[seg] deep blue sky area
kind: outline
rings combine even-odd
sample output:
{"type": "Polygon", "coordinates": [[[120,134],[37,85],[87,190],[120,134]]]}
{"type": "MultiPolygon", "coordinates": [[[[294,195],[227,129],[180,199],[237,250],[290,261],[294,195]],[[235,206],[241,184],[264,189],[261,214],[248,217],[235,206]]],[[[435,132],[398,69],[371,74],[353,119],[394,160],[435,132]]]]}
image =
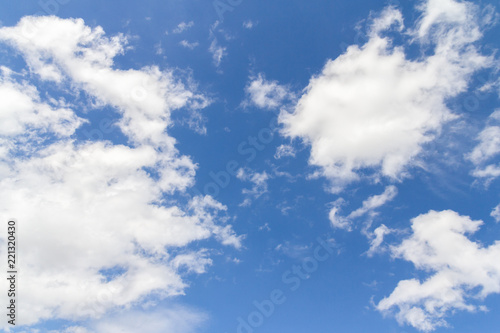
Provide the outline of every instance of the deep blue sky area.
{"type": "MultiPolygon", "coordinates": [[[[96,52],[114,36],[122,36],[123,52],[107,58],[101,69],[131,74],[133,69],[146,73],[152,65],[193,94],[203,96],[207,104],[199,109],[187,103],[171,108],[165,134],[174,139],[179,156],[188,156],[195,166],[190,184],[176,190],[154,190],[148,210],[131,210],[129,216],[146,229],[157,207],[179,206],[181,217],[193,213],[188,203],[193,197],[209,195],[225,207],[215,219],[203,225],[210,237],[198,235],[189,241],[182,240],[191,220],[182,221],[169,237],[180,241],[164,244],[163,257],[150,251],[133,232],[126,249],[143,260],[136,270],[147,272],[146,262],[165,267],[183,284],[180,292],[169,294],[171,286],[147,289],[135,295],[128,286],[99,304],[100,315],[83,315],[72,302],[80,297],[66,289],[54,289],[63,304],[43,302],[33,294],[24,305],[32,322],[9,329],[2,321],[3,332],[51,332],[74,333],[100,332],[251,333],[291,332],[340,333],[482,332],[497,333],[500,325],[500,268],[498,264],[500,233],[499,190],[500,116],[491,115],[500,109],[499,61],[500,9],[497,1],[422,0],[418,1],[307,1],[301,0],[243,1],[162,0],[128,1],[1,1],[0,6],[0,66],[16,72],[9,77],[2,73],[0,96],[7,85],[36,87],[39,102],[62,106],[62,102],[84,121],[67,137],[50,134],[50,125],[26,125],[24,133],[11,136],[0,127],[0,144],[13,150],[0,158],[17,166],[9,172],[0,171],[4,188],[13,178],[21,186],[26,163],[39,154],[37,150],[62,141],[89,145],[104,142],[110,147],[149,148],[150,141],[134,141],[122,128],[128,105],[118,105],[107,89],[120,80],[92,88],[100,74],[86,81],[69,69],[64,57],[84,58],[83,54],[59,57],[52,44],[37,49],[36,42],[13,38],[11,29],[24,17],[54,15],[53,19],[82,19],[88,29],[102,28],[104,32],[95,43],[82,46],[96,52]],[[381,161],[352,169],[356,179],[328,176],[325,165],[340,167],[343,160],[321,144],[354,148],[346,154],[360,160],[365,144],[356,146],[347,129],[368,126],[359,136],[369,133],[381,121],[387,120],[387,130],[380,131],[382,137],[394,127],[390,116],[401,117],[413,106],[422,115],[396,124],[407,124],[428,117],[415,135],[426,135],[396,175],[383,174],[381,161]],[[410,221],[420,215],[448,210],[484,222],[475,233],[461,227],[458,217],[443,228],[433,229],[437,220],[417,238],[410,221]],[[443,44],[449,46],[459,56],[443,55],[439,67],[429,66],[425,75],[387,87],[414,64],[426,64],[443,44]],[[392,299],[394,305],[386,312],[380,306],[404,280],[422,284],[436,276],[443,277],[450,284],[450,293],[439,287],[414,287],[417,296],[407,296],[414,290],[409,287],[392,299]],[[389,40],[387,49],[362,60],[347,52],[383,36],[389,40]],[[53,63],[65,74],[60,82],[43,79],[33,61],[39,58],[47,65],[53,63]],[[396,20],[377,35],[373,26],[389,7],[403,18],[399,28],[396,20]],[[185,253],[196,253],[209,261],[199,271],[177,264],[185,253]],[[403,65],[391,75],[389,65],[377,62],[395,50],[404,53],[403,65]],[[237,247],[224,242],[212,225],[230,226],[241,243],[237,247]],[[435,37],[417,37],[419,24],[427,18],[434,20],[435,37]],[[465,22],[473,22],[484,37],[460,44],[463,32],[470,28],[465,22]],[[445,243],[452,247],[463,243],[465,265],[439,246],[445,243]],[[373,67],[387,67],[387,76],[354,68],[365,59],[373,67]],[[456,116],[435,126],[430,118],[445,108],[456,116]],[[471,49],[491,58],[475,68],[469,61],[471,49]],[[420,95],[396,96],[405,83],[409,91],[421,83],[420,95]],[[497,175],[482,178],[473,172],[496,166],[497,175]],[[370,252],[382,224],[390,230],[370,252]],[[284,115],[302,110],[305,116],[284,123],[284,115]],[[364,93],[369,85],[380,90],[380,99],[364,93]],[[480,146],[484,159],[472,159],[470,153],[480,146]],[[466,21],[446,6],[468,12],[466,21]],[[489,126],[493,134],[481,141],[480,133],[489,126]],[[445,38],[458,31],[459,38],[446,44],[445,38]],[[27,148],[14,151],[8,142],[27,148]],[[279,151],[288,147],[292,153],[279,156],[279,151]],[[411,248],[405,258],[401,243],[411,248]],[[339,227],[339,221],[348,221],[350,228],[339,227]],[[357,105],[366,105],[366,113],[358,112],[357,105]],[[340,93],[333,87],[352,87],[340,93]],[[438,15],[422,11],[426,5],[438,15]],[[334,132],[344,130],[349,134],[343,137],[334,132]],[[458,294],[462,299],[449,301],[458,294]]],[[[82,271],[95,272],[95,281],[137,280],[121,258],[109,266],[84,259],[90,252],[64,249],[73,242],[64,242],[59,251],[81,255],[82,271]]],[[[146,193],[171,166],[160,162],[134,169],[138,176],[103,197],[125,193],[146,193]],[[142,187],[133,182],[141,177],[152,180],[142,187]]],[[[64,201],[70,191],[47,196],[63,209],[75,200],[92,200],[93,192],[64,201]]],[[[18,286],[22,296],[24,286],[56,286],[21,276],[18,286]]],[[[82,220],[101,207],[81,203],[82,220]]],[[[104,186],[111,186],[128,172],[121,169],[104,186]]],[[[123,231],[110,232],[111,242],[130,230],[123,222],[123,231]]],[[[388,134],[387,146],[407,139],[388,134]]],[[[119,222],[101,220],[92,222],[122,228],[119,222]]],[[[4,206],[0,214],[17,214],[13,206],[4,206]]],[[[133,164],[147,155],[138,155],[120,164],[133,164]]],[[[65,217],[65,231],[78,223],[65,217]]],[[[8,113],[0,121],[25,118],[8,113]]],[[[79,170],[87,155],[70,166],[79,170]]],[[[381,160],[399,151],[389,147],[381,160]]],[[[161,97],[167,98],[179,92],[172,88],[161,97]]],[[[112,201],[108,211],[113,221],[115,207],[112,201]]],[[[145,103],[134,110],[149,112],[145,103]]],[[[45,266],[39,265],[37,273],[43,276],[45,266]]],[[[32,248],[20,241],[28,254],[32,248]]],[[[103,161],[116,155],[104,153],[103,161]]],[[[102,187],[88,187],[102,194],[102,187]]],[[[81,178],[83,192],[87,178],[81,178]]],[[[27,211],[35,208],[26,201],[27,211]]],[[[40,167],[39,174],[51,169],[40,167]]]]}

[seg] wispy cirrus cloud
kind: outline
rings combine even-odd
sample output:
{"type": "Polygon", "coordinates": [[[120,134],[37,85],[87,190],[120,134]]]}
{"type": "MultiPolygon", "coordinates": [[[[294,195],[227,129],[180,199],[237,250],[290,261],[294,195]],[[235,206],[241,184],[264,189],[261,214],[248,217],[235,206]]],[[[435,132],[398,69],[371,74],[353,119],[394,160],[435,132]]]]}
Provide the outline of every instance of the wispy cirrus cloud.
{"type": "Polygon", "coordinates": [[[371,196],[362,202],[362,206],[353,211],[346,216],[343,216],[339,214],[341,207],[344,202],[342,199],[334,203],[334,207],[329,211],[329,218],[331,223],[334,228],[344,229],[349,231],[352,230],[352,223],[353,221],[366,215],[370,218],[372,218],[377,215],[376,209],[393,200],[396,196],[398,192],[396,187],[392,185],[386,187],[383,193],[371,196]]]}
{"type": "Polygon", "coordinates": [[[197,42],[188,42],[187,40],[183,40],[178,44],[180,45],[191,50],[192,50],[199,46],[199,43],[197,42]]]}

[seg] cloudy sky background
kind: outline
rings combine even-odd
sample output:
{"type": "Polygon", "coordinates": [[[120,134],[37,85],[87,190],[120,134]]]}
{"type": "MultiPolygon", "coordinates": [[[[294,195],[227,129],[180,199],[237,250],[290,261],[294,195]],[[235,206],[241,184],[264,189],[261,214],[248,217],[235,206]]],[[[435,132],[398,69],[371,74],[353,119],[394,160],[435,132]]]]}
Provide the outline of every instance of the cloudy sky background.
{"type": "MultiPolygon", "coordinates": [[[[438,0],[373,2],[363,1],[310,3],[302,1],[179,1],[115,2],[44,0],[0,4],[0,216],[4,221],[14,217],[19,223],[19,299],[17,332],[113,333],[118,332],[408,332],[496,332],[500,307],[500,194],[500,94],[499,63],[500,9],[495,1],[438,0]]],[[[0,233],[2,258],[6,258],[6,227],[0,233]]],[[[6,321],[0,327],[9,333],[6,321]]]]}

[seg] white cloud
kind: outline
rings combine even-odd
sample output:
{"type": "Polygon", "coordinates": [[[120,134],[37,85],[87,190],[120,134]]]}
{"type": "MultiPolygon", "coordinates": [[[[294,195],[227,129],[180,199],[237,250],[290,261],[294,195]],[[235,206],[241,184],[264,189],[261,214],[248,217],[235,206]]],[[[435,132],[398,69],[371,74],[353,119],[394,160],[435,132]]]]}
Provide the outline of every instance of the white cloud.
{"type": "Polygon", "coordinates": [[[140,331],[155,333],[171,332],[182,333],[195,333],[208,319],[208,315],[204,313],[191,309],[183,307],[173,307],[154,311],[134,310],[126,310],[90,323],[87,327],[70,327],[62,333],[134,333],[140,331]]]}
{"type": "Polygon", "coordinates": [[[500,166],[496,165],[487,165],[487,166],[481,169],[477,168],[474,170],[472,174],[474,177],[486,179],[486,184],[489,184],[490,181],[496,178],[500,177],[500,166]]]}
{"type": "Polygon", "coordinates": [[[255,76],[249,78],[249,82],[245,88],[245,90],[247,97],[243,104],[245,106],[253,105],[259,108],[272,110],[280,107],[285,99],[293,96],[286,87],[282,86],[276,81],[270,81],[266,80],[263,74],[259,74],[256,78],[255,76]]]}
{"type": "Polygon", "coordinates": [[[479,145],[475,147],[473,151],[470,155],[470,159],[476,164],[478,164],[487,160],[496,155],[500,152],[500,126],[488,126],[479,134],[478,139],[480,141],[479,145]]]}
{"type": "Polygon", "coordinates": [[[240,206],[248,206],[252,203],[252,198],[256,199],[268,192],[268,187],[267,182],[270,177],[265,171],[261,173],[254,172],[246,169],[240,168],[237,174],[237,178],[243,181],[248,181],[254,184],[251,189],[243,189],[241,192],[247,196],[243,202],[240,206]]]}
{"type": "Polygon", "coordinates": [[[450,210],[440,212],[432,211],[412,219],[412,228],[413,234],[398,245],[391,248],[392,256],[412,262],[417,269],[433,273],[423,283],[416,278],[400,281],[391,295],[380,301],[376,306],[378,310],[384,313],[394,313],[399,323],[410,325],[422,331],[430,331],[447,324],[444,318],[449,314],[459,310],[474,312],[486,308],[472,304],[469,300],[479,301],[491,294],[500,292],[500,263],[497,259],[500,255],[500,242],[498,241],[487,247],[468,239],[466,235],[475,233],[484,222],[474,220],[450,210]]]}
{"type": "Polygon", "coordinates": [[[497,205],[491,213],[491,216],[497,221],[495,222],[500,222],[500,205],[498,205],[498,207],[497,205]]]}
{"type": "Polygon", "coordinates": [[[265,223],[265,224],[259,227],[258,230],[260,231],[264,230],[269,231],[271,231],[271,228],[270,228],[268,223],[265,223]]]}
{"type": "Polygon", "coordinates": [[[12,73],[6,67],[0,67],[0,99],[2,102],[0,105],[0,136],[10,137],[31,132],[31,135],[42,132],[51,132],[60,137],[66,137],[71,135],[85,121],[75,115],[72,110],[42,102],[39,93],[35,87],[27,82],[18,83],[11,77],[12,73]]]}
{"type": "Polygon", "coordinates": [[[193,21],[187,22],[189,23],[183,22],[179,23],[177,27],[172,31],[175,34],[179,34],[190,28],[194,26],[194,22],[193,21]]]}
{"type": "Polygon", "coordinates": [[[478,135],[477,140],[479,143],[467,157],[472,163],[476,166],[472,173],[472,175],[478,178],[485,178],[488,182],[500,176],[500,166],[494,164],[484,165],[500,153],[500,126],[490,124],[493,123],[498,123],[500,119],[500,109],[491,114],[488,120],[488,124],[478,135]]]}
{"type": "Polygon", "coordinates": [[[219,67],[221,63],[223,58],[227,55],[226,48],[226,47],[219,46],[217,38],[214,38],[211,43],[209,48],[209,52],[212,54],[213,62],[216,67],[219,67]]]}
{"type": "Polygon", "coordinates": [[[278,147],[277,146],[276,152],[274,156],[275,159],[279,159],[283,157],[295,157],[295,151],[292,145],[285,145],[283,144],[278,147]]]}
{"type": "Polygon", "coordinates": [[[333,227],[348,230],[348,231],[352,230],[352,221],[365,215],[369,215],[369,219],[373,219],[377,214],[376,209],[384,205],[395,198],[398,192],[395,186],[390,185],[386,187],[383,193],[379,195],[374,195],[364,200],[361,207],[353,211],[346,217],[339,215],[340,208],[344,203],[343,198],[334,202],[333,207],[330,211],[329,216],[330,221],[333,227]]]}
{"type": "Polygon", "coordinates": [[[218,39],[215,35],[216,28],[217,28],[221,22],[217,21],[211,26],[210,30],[210,34],[209,38],[211,41],[208,51],[212,54],[213,62],[216,67],[219,67],[221,63],[223,58],[227,55],[227,51],[226,53],[227,48],[219,45],[218,39]]]}
{"type": "Polygon", "coordinates": [[[250,30],[257,25],[257,23],[252,21],[253,20],[248,20],[243,22],[243,27],[250,30]]]}
{"type": "Polygon", "coordinates": [[[370,257],[374,255],[376,253],[381,251],[381,247],[385,236],[394,232],[395,231],[391,229],[384,225],[381,225],[381,226],[375,229],[373,233],[372,239],[370,242],[370,247],[368,251],[367,250],[367,255],[370,257]]]}
{"type": "MultiPolygon", "coordinates": [[[[63,333],[90,333],[90,331],[83,327],[79,326],[71,326],[73,327],[69,327],[64,330],[63,333]]],[[[51,333],[57,333],[59,332],[53,331],[48,332],[51,333]]]]}
{"type": "Polygon", "coordinates": [[[339,215],[340,207],[341,206],[334,205],[334,207],[330,210],[329,215],[329,219],[333,227],[336,228],[343,229],[347,231],[351,231],[352,229],[351,223],[346,217],[339,215]]]}
{"type": "Polygon", "coordinates": [[[157,43],[154,46],[156,55],[162,55],[164,52],[162,48],[161,41],[157,43]]]}
{"type": "Polygon", "coordinates": [[[478,9],[470,2],[460,2],[453,0],[427,0],[420,5],[420,9],[423,13],[420,23],[416,30],[418,37],[422,39],[434,39],[440,42],[446,42],[451,44],[472,42],[480,38],[481,34],[477,25],[478,17],[475,16],[478,9]]]}
{"type": "Polygon", "coordinates": [[[53,17],[23,17],[16,27],[7,27],[0,29],[0,40],[8,42],[23,54],[31,69],[43,79],[59,82],[66,76],[75,84],[102,103],[112,105],[122,112],[123,116],[119,124],[122,131],[137,144],[150,144],[172,148],[175,143],[174,139],[165,134],[166,129],[170,124],[170,111],[186,106],[196,108],[205,107],[208,102],[206,98],[188,89],[169,71],[160,71],[158,67],[145,67],[140,70],[120,70],[112,68],[114,56],[122,53],[127,42],[126,38],[120,35],[109,38],[105,36],[101,27],[88,28],[81,19],[62,19],[53,17]],[[50,68],[49,74],[46,68],[50,68]]]}
{"type": "Polygon", "coordinates": [[[404,19],[402,13],[398,10],[392,7],[387,7],[384,11],[380,16],[373,20],[370,32],[370,37],[377,37],[381,33],[390,29],[390,28],[394,28],[401,33],[404,27],[404,19]]]}
{"type": "Polygon", "coordinates": [[[205,273],[206,267],[212,265],[212,260],[207,257],[208,253],[206,249],[202,249],[201,251],[195,252],[186,253],[177,255],[172,261],[172,264],[176,269],[183,268],[187,269],[188,271],[198,273],[198,274],[205,273]]]}
{"type": "Polygon", "coordinates": [[[17,26],[0,28],[0,41],[8,42],[24,56],[32,72],[66,92],[68,88],[81,90],[99,103],[119,110],[118,125],[129,140],[130,146],[105,142],[77,142],[69,138],[83,121],[69,108],[56,105],[53,99],[43,100],[40,93],[29,83],[13,81],[11,72],[3,67],[0,85],[0,92],[6,102],[15,97],[17,103],[9,102],[16,112],[5,119],[13,124],[10,129],[0,128],[0,184],[1,216],[16,217],[22,231],[23,245],[19,249],[23,294],[19,315],[20,325],[33,324],[45,319],[79,319],[99,317],[112,309],[137,305],[148,296],[154,295],[159,298],[183,294],[186,287],[179,270],[201,274],[211,262],[207,250],[191,248],[191,243],[213,237],[223,244],[240,248],[240,239],[221,215],[227,208],[210,197],[194,197],[186,204],[177,203],[171,193],[183,193],[193,184],[196,167],[189,157],[180,155],[166,129],[171,126],[170,112],[181,107],[197,109],[206,105],[206,99],[181,83],[171,72],[148,66],[138,71],[113,69],[113,57],[124,50],[126,39],[122,36],[107,38],[100,27],[91,29],[78,19],[61,19],[53,17],[24,17],[17,26]],[[53,135],[57,140],[44,142],[42,134],[53,135]],[[171,255],[172,248],[181,248],[178,255],[171,255]]]}
{"type": "Polygon", "coordinates": [[[236,236],[230,225],[220,226],[216,224],[217,220],[217,212],[222,211],[226,211],[227,207],[214,199],[210,196],[206,196],[202,197],[198,196],[191,200],[188,207],[192,211],[202,220],[210,225],[216,238],[224,245],[230,245],[240,249],[241,245],[241,240],[244,236],[236,236]]]}
{"type": "Polygon", "coordinates": [[[375,195],[370,197],[363,202],[362,206],[349,214],[349,218],[357,218],[362,216],[368,213],[372,213],[376,209],[384,205],[388,202],[393,200],[396,196],[398,192],[396,187],[391,185],[386,187],[383,193],[379,195],[375,195]]]}
{"type": "Polygon", "coordinates": [[[374,20],[367,43],[361,46],[351,45],[346,52],[334,60],[329,60],[319,75],[314,76],[297,104],[293,113],[281,112],[280,121],[284,126],[282,132],[287,137],[302,139],[311,146],[310,164],[320,168],[316,175],[327,177],[331,182],[331,191],[338,192],[347,184],[371,173],[397,179],[405,176],[408,167],[415,165],[423,146],[437,136],[443,124],[455,118],[446,105],[448,99],[456,96],[467,88],[470,75],[479,69],[492,65],[491,59],[480,55],[473,43],[481,37],[478,20],[474,8],[469,2],[448,1],[426,1],[421,9],[425,12],[414,30],[403,30],[401,13],[390,7],[374,20]],[[393,40],[380,34],[390,26],[413,37],[413,43],[434,52],[415,60],[408,59],[403,48],[393,46],[393,40]]]}
{"type": "Polygon", "coordinates": [[[292,242],[287,241],[281,244],[280,244],[275,247],[275,250],[281,252],[285,255],[293,259],[300,260],[302,260],[310,254],[311,245],[295,244],[290,243],[292,242]]]}
{"type": "Polygon", "coordinates": [[[197,42],[193,42],[191,43],[186,40],[182,40],[179,44],[184,47],[189,49],[192,50],[198,46],[200,44],[197,42]]]}
{"type": "Polygon", "coordinates": [[[203,272],[202,266],[210,263],[203,253],[191,253],[193,263],[186,262],[186,257],[170,257],[167,248],[183,247],[194,241],[205,239],[213,235],[225,244],[239,246],[239,240],[228,226],[217,226],[217,212],[226,207],[204,205],[199,197],[193,200],[189,208],[163,205],[161,185],[157,183],[144,171],[144,167],[154,167],[156,159],[154,150],[149,147],[133,148],[96,143],[79,146],[67,142],[53,145],[26,161],[12,159],[9,176],[0,181],[5,191],[0,197],[5,206],[1,210],[2,216],[16,216],[22,228],[24,245],[20,250],[24,294],[20,317],[26,325],[40,319],[59,318],[75,318],[100,315],[113,307],[126,305],[152,293],[162,297],[182,294],[186,285],[176,272],[181,262],[194,271],[203,272]],[[124,269],[127,273],[107,282],[100,270],[114,267],[124,269]],[[106,301],[99,302],[101,295],[107,295],[106,301]]]}

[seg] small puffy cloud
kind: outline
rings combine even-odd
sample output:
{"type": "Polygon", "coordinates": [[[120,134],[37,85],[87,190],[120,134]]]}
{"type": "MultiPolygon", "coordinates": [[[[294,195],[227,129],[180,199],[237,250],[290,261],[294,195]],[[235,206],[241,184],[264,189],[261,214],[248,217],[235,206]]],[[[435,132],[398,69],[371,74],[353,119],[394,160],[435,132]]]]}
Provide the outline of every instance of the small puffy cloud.
{"type": "Polygon", "coordinates": [[[497,221],[495,222],[500,222],[500,205],[499,205],[495,207],[491,213],[491,216],[497,221]]]}
{"type": "Polygon", "coordinates": [[[392,7],[387,7],[381,15],[373,20],[370,31],[369,32],[371,37],[375,37],[387,30],[394,28],[401,33],[404,27],[404,19],[402,13],[398,10],[392,7]]]}
{"type": "Polygon", "coordinates": [[[410,167],[415,164],[425,144],[431,142],[439,133],[444,124],[456,118],[446,106],[447,101],[467,89],[470,76],[478,70],[492,65],[493,61],[479,53],[474,44],[481,36],[479,18],[472,3],[448,0],[444,1],[426,1],[420,8],[424,13],[414,29],[404,29],[401,12],[391,7],[374,19],[368,41],[362,46],[352,45],[339,57],[326,63],[321,73],[312,78],[292,113],[282,110],[280,117],[283,135],[292,138],[300,138],[311,147],[310,164],[319,168],[316,176],[323,176],[331,181],[331,192],[339,192],[348,184],[365,176],[385,176],[396,180],[404,177],[410,167]],[[383,33],[388,29],[410,36],[415,44],[432,52],[413,61],[406,56],[404,48],[394,46],[394,41],[383,33]]]}
{"type": "Polygon", "coordinates": [[[499,155],[500,151],[500,109],[491,114],[488,120],[488,124],[479,134],[477,138],[478,144],[467,157],[476,167],[472,173],[473,176],[484,179],[488,182],[500,176],[500,165],[496,164],[489,164],[492,159],[499,155]]]}
{"type": "Polygon", "coordinates": [[[180,45],[191,50],[192,50],[198,46],[200,44],[197,42],[191,42],[193,43],[186,41],[188,40],[181,40],[183,41],[179,42],[180,45]]]}
{"type": "Polygon", "coordinates": [[[473,312],[486,308],[473,304],[483,299],[488,295],[500,292],[500,241],[496,241],[491,245],[486,247],[478,242],[471,241],[466,235],[478,231],[483,222],[471,220],[470,218],[449,210],[438,212],[434,211],[418,216],[412,220],[412,234],[400,244],[390,248],[394,258],[400,258],[413,263],[417,269],[432,273],[423,282],[415,278],[401,281],[390,295],[379,302],[375,307],[381,312],[395,315],[400,324],[410,325],[422,331],[431,331],[442,326],[448,326],[445,317],[459,310],[473,312]]]}
{"type": "Polygon", "coordinates": [[[334,203],[334,207],[330,209],[329,215],[329,219],[331,224],[334,228],[343,229],[347,231],[351,231],[352,229],[351,222],[345,217],[339,214],[339,213],[341,209],[339,205],[337,205],[338,201],[334,203]]]}
{"type": "Polygon", "coordinates": [[[172,31],[172,33],[177,34],[179,34],[194,26],[194,22],[193,21],[187,22],[189,23],[183,22],[179,23],[177,27],[172,31]]]}
{"type": "Polygon", "coordinates": [[[391,229],[384,225],[380,226],[374,230],[372,238],[370,242],[370,247],[368,251],[367,252],[367,256],[371,257],[372,256],[376,253],[381,251],[381,247],[385,236],[394,232],[395,231],[391,229]]]}
{"type": "Polygon", "coordinates": [[[186,271],[194,272],[198,274],[205,273],[207,267],[212,265],[212,260],[206,256],[208,256],[208,252],[205,248],[196,252],[185,253],[177,255],[172,261],[172,266],[177,269],[184,268],[188,270],[186,271]]]}
{"type": "Polygon", "coordinates": [[[481,168],[477,168],[473,171],[472,175],[478,178],[485,179],[486,179],[486,184],[487,184],[492,180],[496,178],[500,177],[500,166],[491,164],[481,168]]]}
{"type": "Polygon", "coordinates": [[[398,192],[396,187],[392,185],[386,187],[383,193],[379,195],[374,195],[364,200],[361,207],[353,211],[348,216],[343,216],[339,214],[341,207],[344,203],[344,199],[340,199],[333,203],[333,207],[330,211],[329,216],[330,221],[333,227],[350,231],[352,225],[352,221],[366,215],[372,218],[377,215],[376,209],[393,200],[396,196],[398,192]]]}
{"type": "Polygon", "coordinates": [[[249,78],[250,80],[245,89],[247,96],[246,100],[242,103],[244,106],[248,106],[252,105],[262,109],[266,109],[270,110],[279,108],[285,99],[291,97],[292,95],[287,88],[281,85],[276,81],[270,81],[266,80],[263,74],[258,74],[255,78],[255,76],[249,78]]]}
{"type": "Polygon", "coordinates": [[[479,145],[475,147],[473,151],[470,155],[470,159],[473,163],[478,164],[496,155],[500,152],[500,126],[488,126],[480,133],[478,137],[479,145]]]}
{"type": "Polygon", "coordinates": [[[257,25],[257,23],[251,20],[248,20],[243,22],[243,27],[250,30],[257,25]]]}
{"type": "Polygon", "coordinates": [[[285,157],[295,157],[295,149],[290,145],[285,145],[283,144],[278,147],[277,146],[276,152],[274,156],[275,159],[279,159],[285,157]]]}
{"type": "Polygon", "coordinates": [[[264,193],[268,192],[268,186],[267,182],[270,177],[265,171],[261,173],[254,172],[246,169],[240,168],[237,174],[237,178],[243,181],[248,181],[254,184],[251,189],[243,189],[241,192],[247,196],[241,205],[242,206],[248,206],[252,203],[252,198],[256,199],[263,195],[264,193]]]}

